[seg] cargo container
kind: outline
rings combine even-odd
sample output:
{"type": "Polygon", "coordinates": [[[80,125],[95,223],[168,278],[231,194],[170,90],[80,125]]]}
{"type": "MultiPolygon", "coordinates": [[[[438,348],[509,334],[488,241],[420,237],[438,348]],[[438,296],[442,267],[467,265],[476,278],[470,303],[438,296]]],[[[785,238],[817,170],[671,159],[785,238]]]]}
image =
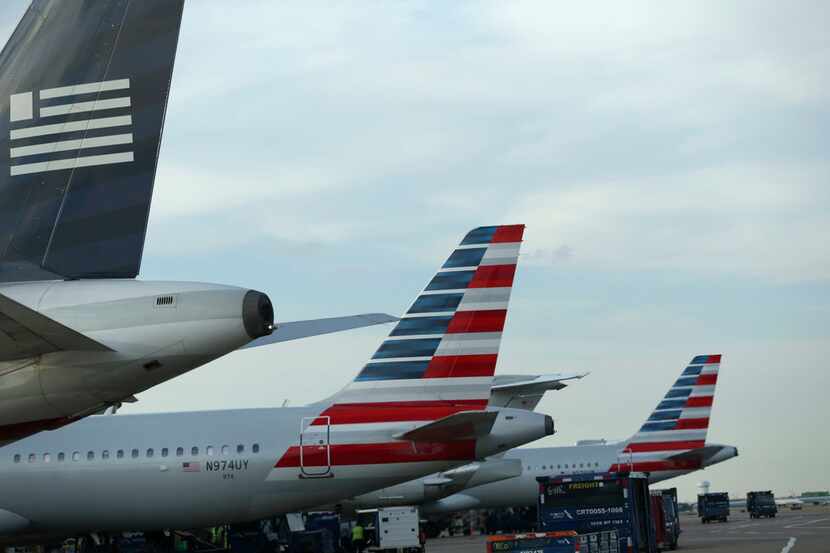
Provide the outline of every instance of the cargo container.
{"type": "Polygon", "coordinates": [[[539,477],[538,516],[539,531],[574,531],[579,534],[578,541],[581,553],[632,553],[636,552],[655,553],[657,548],[650,510],[650,498],[647,475],[639,473],[588,473],[563,477],[539,477]]]}

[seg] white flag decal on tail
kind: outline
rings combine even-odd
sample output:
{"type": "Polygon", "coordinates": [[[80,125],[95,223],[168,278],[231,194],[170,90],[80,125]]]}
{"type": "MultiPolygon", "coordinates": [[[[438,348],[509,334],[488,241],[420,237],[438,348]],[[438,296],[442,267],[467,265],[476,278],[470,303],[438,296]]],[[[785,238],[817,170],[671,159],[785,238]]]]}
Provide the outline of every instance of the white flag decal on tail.
{"type": "Polygon", "coordinates": [[[134,160],[131,114],[123,112],[131,108],[130,79],[119,79],[24,92],[11,95],[9,105],[10,123],[18,123],[10,132],[10,176],[130,162],[134,160]],[[51,156],[47,159],[33,159],[29,156],[51,156]],[[31,126],[19,126],[25,121],[31,122],[31,126]],[[56,136],[76,133],[74,137],[56,136]],[[108,93],[106,98],[100,98],[101,93],[108,93]],[[79,121],[75,114],[84,114],[79,121]]]}

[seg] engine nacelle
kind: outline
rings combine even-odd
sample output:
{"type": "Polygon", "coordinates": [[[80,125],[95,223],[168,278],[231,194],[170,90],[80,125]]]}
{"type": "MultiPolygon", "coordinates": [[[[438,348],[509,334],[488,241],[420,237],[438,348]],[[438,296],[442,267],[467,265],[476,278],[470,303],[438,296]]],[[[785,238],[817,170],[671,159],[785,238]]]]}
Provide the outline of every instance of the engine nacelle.
{"type": "Polygon", "coordinates": [[[99,410],[102,406],[122,400],[237,349],[254,339],[272,333],[274,326],[274,313],[270,300],[262,292],[215,284],[176,282],[151,282],[131,280],[81,280],[11,284],[0,287],[0,293],[108,347],[114,351],[58,351],[31,358],[0,363],[3,385],[0,389],[0,427],[21,423],[53,420],[52,425],[99,410]]]}

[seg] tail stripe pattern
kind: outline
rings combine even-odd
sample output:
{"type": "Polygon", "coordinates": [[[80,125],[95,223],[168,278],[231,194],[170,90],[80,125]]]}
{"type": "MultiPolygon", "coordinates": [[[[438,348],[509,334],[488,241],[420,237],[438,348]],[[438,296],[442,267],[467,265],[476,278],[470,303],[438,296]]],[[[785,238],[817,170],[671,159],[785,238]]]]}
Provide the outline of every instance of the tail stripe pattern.
{"type": "MultiPolygon", "coordinates": [[[[360,405],[361,412],[380,401],[387,409],[406,401],[412,420],[433,420],[461,410],[482,409],[486,406],[495,369],[524,228],[523,225],[479,227],[468,233],[424,289],[352,383],[336,397],[335,404],[321,414],[330,416],[333,425],[346,420],[352,425],[357,417],[342,406],[360,405]],[[429,405],[429,409],[419,409],[418,405],[429,405]]],[[[387,417],[365,412],[365,418],[374,420],[387,417]]]]}
{"type": "Polygon", "coordinates": [[[691,468],[688,460],[676,461],[669,458],[680,453],[705,446],[710,417],[721,359],[721,355],[702,355],[694,357],[641,428],[626,444],[621,453],[621,462],[613,466],[612,470],[624,469],[642,471],[677,470],[691,468]]]}

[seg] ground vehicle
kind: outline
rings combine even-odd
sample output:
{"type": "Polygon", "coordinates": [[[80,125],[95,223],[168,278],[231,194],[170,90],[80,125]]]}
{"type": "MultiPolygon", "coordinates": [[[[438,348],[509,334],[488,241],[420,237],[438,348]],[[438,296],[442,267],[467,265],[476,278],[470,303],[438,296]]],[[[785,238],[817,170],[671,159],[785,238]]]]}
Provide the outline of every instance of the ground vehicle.
{"type": "Polygon", "coordinates": [[[657,547],[650,512],[650,500],[647,475],[640,473],[588,473],[564,477],[539,477],[538,519],[540,531],[576,531],[579,535],[580,553],[657,552],[657,547]]]}
{"type": "Polygon", "coordinates": [[[776,517],[777,511],[777,506],[775,502],[774,495],[771,491],[753,491],[747,493],[746,502],[747,511],[751,518],[760,518],[764,516],[770,518],[776,517]]]}
{"type": "Polygon", "coordinates": [[[680,531],[677,504],[676,488],[662,490],[651,490],[651,502],[652,518],[654,522],[657,545],[661,548],[668,548],[673,550],[677,548],[680,531]]]}
{"type": "Polygon", "coordinates": [[[698,515],[704,524],[714,520],[718,520],[722,522],[726,522],[730,513],[729,497],[728,493],[722,492],[718,492],[698,495],[698,515]]]}
{"type": "Polygon", "coordinates": [[[418,507],[414,506],[405,506],[403,507],[391,507],[359,511],[358,519],[366,522],[365,527],[368,534],[368,550],[373,552],[388,551],[421,551],[421,545],[419,537],[419,525],[420,519],[418,507]]]}
{"type": "Polygon", "coordinates": [[[487,537],[487,553],[524,553],[530,551],[537,553],[569,553],[579,551],[577,533],[573,531],[562,531],[558,532],[548,532],[517,534],[510,534],[491,536],[487,537]]]}

